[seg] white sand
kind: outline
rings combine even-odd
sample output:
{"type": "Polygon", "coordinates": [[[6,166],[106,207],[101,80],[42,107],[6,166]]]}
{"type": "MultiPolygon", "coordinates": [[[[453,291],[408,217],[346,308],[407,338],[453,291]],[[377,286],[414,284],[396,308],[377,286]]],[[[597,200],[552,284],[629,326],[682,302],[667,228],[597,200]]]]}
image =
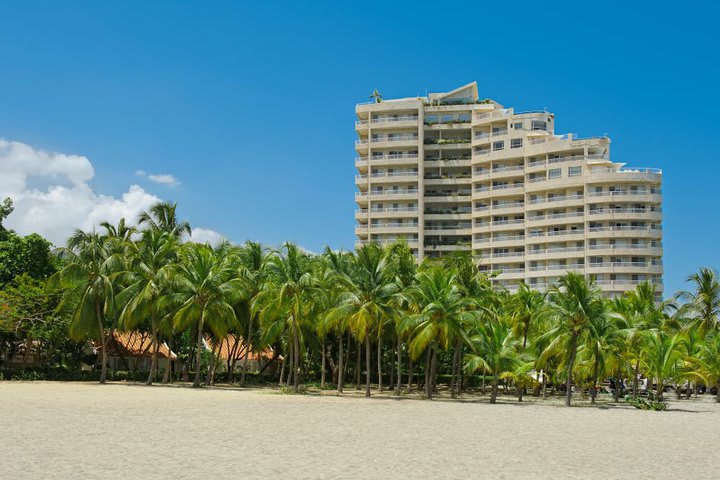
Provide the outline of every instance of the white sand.
{"type": "Polygon", "coordinates": [[[564,408],[555,406],[472,403],[280,395],[265,391],[238,391],[69,383],[0,383],[0,479],[214,479],[239,478],[245,479],[456,478],[528,479],[539,478],[655,478],[711,478],[718,468],[720,437],[720,408],[708,398],[671,403],[673,412],[648,412],[627,408],[564,408]]]}

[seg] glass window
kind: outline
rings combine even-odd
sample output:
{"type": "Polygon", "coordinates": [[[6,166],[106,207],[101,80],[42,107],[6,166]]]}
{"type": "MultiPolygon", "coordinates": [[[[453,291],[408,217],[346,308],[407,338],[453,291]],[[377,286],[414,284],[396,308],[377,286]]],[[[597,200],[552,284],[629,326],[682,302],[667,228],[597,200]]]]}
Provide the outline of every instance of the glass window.
{"type": "Polygon", "coordinates": [[[555,178],[559,178],[561,175],[561,169],[557,168],[559,169],[550,169],[548,172],[548,178],[552,178],[551,179],[555,178]]]}
{"type": "Polygon", "coordinates": [[[519,139],[512,139],[511,142],[511,148],[521,148],[523,144],[523,140],[521,138],[519,139]]]}
{"type": "Polygon", "coordinates": [[[582,168],[583,167],[579,166],[568,167],[568,175],[572,177],[573,176],[578,176],[582,174],[582,168]]]}
{"type": "Polygon", "coordinates": [[[504,141],[497,141],[493,143],[493,149],[494,151],[503,150],[504,146],[504,141]]]}
{"type": "Polygon", "coordinates": [[[533,120],[532,123],[532,130],[547,130],[547,122],[543,121],[533,120]]]}
{"type": "Polygon", "coordinates": [[[522,129],[523,127],[523,123],[521,122],[516,122],[518,123],[514,123],[514,128],[517,129],[522,129]]]}

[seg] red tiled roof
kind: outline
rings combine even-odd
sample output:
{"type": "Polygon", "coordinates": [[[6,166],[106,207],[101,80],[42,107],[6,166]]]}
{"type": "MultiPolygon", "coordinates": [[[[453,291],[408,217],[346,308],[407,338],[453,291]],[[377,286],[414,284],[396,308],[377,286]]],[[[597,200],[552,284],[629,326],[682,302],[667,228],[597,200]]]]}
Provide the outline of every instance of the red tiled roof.
{"type": "MultiPolygon", "coordinates": [[[[137,357],[152,358],[153,351],[155,347],[155,343],[150,334],[137,331],[124,332],[117,330],[113,330],[111,338],[108,339],[108,355],[118,357],[137,357]]],[[[159,346],[158,351],[158,359],[169,358],[174,360],[177,358],[176,354],[170,351],[166,343],[162,342],[159,346]]],[[[102,349],[102,346],[94,341],[93,345],[99,353],[102,349]]]]}
{"type": "MultiPolygon", "coordinates": [[[[247,348],[243,338],[232,334],[229,334],[221,340],[219,346],[219,357],[224,360],[240,360],[244,359],[245,353],[247,348]]],[[[273,358],[273,351],[271,348],[267,348],[258,354],[258,352],[250,351],[249,360],[254,361],[258,360],[259,356],[266,360],[269,360],[273,358]]],[[[214,350],[214,340],[211,338],[206,338],[206,343],[209,349],[214,350]]]]}

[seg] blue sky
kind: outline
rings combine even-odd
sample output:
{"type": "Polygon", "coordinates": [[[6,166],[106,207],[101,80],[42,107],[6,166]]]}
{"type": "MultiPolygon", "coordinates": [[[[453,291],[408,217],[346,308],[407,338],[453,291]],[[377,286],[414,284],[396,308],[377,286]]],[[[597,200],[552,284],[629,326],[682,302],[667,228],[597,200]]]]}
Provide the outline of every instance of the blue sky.
{"type": "Polygon", "coordinates": [[[291,239],[314,251],[326,246],[353,248],[354,104],[365,101],[375,87],[387,98],[446,90],[477,79],[480,95],[520,110],[547,108],[557,114],[557,131],[586,135],[610,134],[613,160],[664,169],[666,290],[682,289],[685,276],[701,265],[718,266],[720,160],[717,148],[719,121],[717,8],[710,2],[692,2],[692,7],[658,2],[604,2],[593,5],[574,2],[246,2],[70,2],[26,1],[0,7],[0,55],[4,64],[0,78],[0,138],[42,150],[87,156],[95,171],[88,185],[97,193],[119,197],[134,183],[150,194],[179,202],[181,215],[196,225],[217,231],[237,242],[253,238],[273,245],[291,239]],[[182,183],[176,187],[154,183],[136,171],[172,175],[182,183]]]}

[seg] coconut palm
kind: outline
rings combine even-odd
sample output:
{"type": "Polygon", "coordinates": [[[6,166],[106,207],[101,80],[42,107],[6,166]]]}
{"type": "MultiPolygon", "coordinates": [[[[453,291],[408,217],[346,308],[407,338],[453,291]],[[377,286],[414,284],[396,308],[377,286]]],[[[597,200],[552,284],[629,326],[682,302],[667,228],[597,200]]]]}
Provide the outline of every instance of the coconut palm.
{"type": "Polygon", "coordinates": [[[393,282],[391,270],[388,263],[388,257],[381,247],[376,244],[368,244],[360,247],[353,258],[353,265],[351,273],[341,278],[343,286],[345,291],[338,296],[338,306],[330,310],[328,314],[328,322],[335,323],[346,317],[348,327],[358,341],[365,343],[366,382],[365,396],[370,398],[371,352],[371,336],[380,323],[394,314],[394,310],[391,305],[394,295],[397,291],[397,285],[393,282]]]}
{"type": "Polygon", "coordinates": [[[700,358],[704,377],[709,386],[714,385],[717,390],[716,398],[716,402],[720,404],[720,334],[716,334],[707,338],[701,348],[701,353],[700,358]]]}
{"type": "Polygon", "coordinates": [[[656,396],[658,400],[662,400],[666,380],[677,377],[679,368],[681,367],[681,353],[680,349],[681,333],[669,333],[662,330],[651,330],[646,332],[644,336],[643,354],[643,362],[649,379],[657,381],[656,396]]]}
{"type": "Polygon", "coordinates": [[[48,279],[47,285],[50,290],[62,289],[62,296],[58,306],[58,311],[71,311],[71,320],[69,330],[70,338],[79,339],[93,337],[97,339],[101,349],[101,366],[100,383],[105,383],[107,375],[108,316],[113,315],[114,298],[116,287],[116,275],[124,270],[122,254],[112,253],[112,246],[108,238],[94,232],[85,232],[77,229],[67,242],[67,246],[59,252],[68,262],[63,268],[48,279]]]}
{"type": "Polygon", "coordinates": [[[513,316],[515,333],[518,338],[522,338],[522,348],[524,351],[527,347],[527,340],[533,325],[541,315],[544,304],[544,296],[541,292],[532,289],[525,283],[521,282],[517,291],[514,295],[511,305],[513,312],[513,316]]]}
{"type": "Polygon", "coordinates": [[[157,357],[160,344],[159,330],[163,312],[159,309],[158,300],[165,290],[173,263],[176,258],[178,245],[174,236],[161,230],[146,230],[139,241],[131,244],[130,254],[129,269],[122,278],[126,286],[117,296],[118,305],[123,306],[119,318],[119,327],[130,330],[135,329],[138,325],[149,320],[150,333],[154,344],[150,369],[146,384],[151,385],[155,378],[157,370],[157,357]]]}
{"type": "Polygon", "coordinates": [[[268,256],[266,249],[258,242],[248,241],[238,250],[239,270],[239,275],[243,280],[248,293],[240,306],[235,312],[245,312],[242,316],[245,321],[241,323],[247,327],[243,334],[246,346],[240,382],[240,386],[244,386],[249,363],[249,359],[254,340],[254,330],[258,324],[259,310],[253,307],[253,300],[261,293],[265,275],[265,267],[268,256]]]}
{"type": "Polygon", "coordinates": [[[411,338],[409,345],[410,356],[417,359],[422,352],[427,352],[428,364],[426,370],[426,398],[432,399],[437,371],[437,357],[439,349],[446,350],[458,342],[469,343],[467,332],[475,323],[476,315],[469,308],[475,305],[475,300],[463,296],[456,280],[457,274],[440,266],[430,266],[420,271],[416,276],[416,284],[407,294],[418,307],[419,313],[407,317],[406,321],[410,324],[411,338]]]}
{"type": "Polygon", "coordinates": [[[229,328],[236,320],[235,312],[232,306],[248,296],[246,285],[236,274],[237,270],[232,258],[221,254],[207,245],[189,243],[182,246],[179,253],[179,260],[173,269],[169,284],[170,293],[164,296],[160,308],[174,306],[175,310],[172,316],[175,327],[181,330],[192,327],[196,329],[196,369],[193,384],[195,388],[200,386],[201,357],[204,346],[203,334],[206,328],[218,339],[225,337],[229,328]]]}
{"type": "Polygon", "coordinates": [[[483,315],[485,319],[477,329],[477,333],[473,335],[470,341],[472,348],[465,361],[465,370],[469,373],[474,373],[481,369],[485,372],[489,372],[493,377],[491,390],[490,403],[495,404],[497,399],[499,380],[505,373],[518,371],[524,361],[529,359],[517,350],[521,342],[515,335],[508,319],[503,317],[502,308],[491,307],[485,310],[483,315]]]}
{"type": "MultiPolygon", "coordinates": [[[[617,320],[606,311],[602,311],[595,315],[589,317],[587,324],[587,333],[584,344],[579,346],[579,353],[592,367],[589,369],[591,381],[591,403],[595,404],[597,395],[597,385],[598,379],[601,374],[606,372],[606,362],[611,355],[616,352],[623,339],[618,327],[617,320]]],[[[619,390],[619,378],[616,386],[619,390]]]]}
{"type": "Polygon", "coordinates": [[[268,280],[258,298],[262,316],[268,321],[272,318],[278,326],[283,322],[288,326],[291,335],[292,365],[293,386],[296,392],[299,388],[301,366],[300,361],[302,325],[309,319],[309,311],[313,304],[322,293],[316,278],[313,274],[311,257],[303,252],[295,245],[291,243],[285,243],[283,252],[276,252],[267,259],[266,272],[268,280]]]}
{"type": "Polygon", "coordinates": [[[720,328],[719,317],[720,319],[720,282],[715,271],[706,267],[702,267],[698,272],[691,275],[686,280],[692,283],[694,288],[693,291],[685,291],[680,294],[688,300],[685,310],[696,319],[697,326],[703,334],[713,332],[717,332],[720,328]]]}
{"type": "Polygon", "coordinates": [[[605,315],[605,309],[600,292],[591,280],[586,280],[584,276],[575,272],[570,272],[559,279],[557,285],[552,288],[548,295],[548,306],[547,315],[556,323],[545,335],[553,339],[546,348],[547,353],[556,352],[560,346],[564,352],[564,357],[566,380],[566,391],[565,406],[571,406],[573,373],[575,366],[577,351],[583,337],[587,332],[590,322],[596,318],[605,315]]]}
{"type": "Polygon", "coordinates": [[[153,229],[164,231],[174,236],[178,239],[184,236],[189,236],[192,234],[190,224],[186,221],[179,221],[177,217],[177,204],[168,202],[157,202],[147,211],[142,212],[139,216],[138,220],[138,224],[153,229]]]}
{"type": "MultiPolygon", "coordinates": [[[[327,293],[328,307],[328,312],[339,305],[339,301],[343,292],[343,286],[350,278],[353,266],[353,254],[348,252],[334,252],[327,247],[323,255],[325,267],[322,277],[322,282],[327,293]]],[[[325,314],[319,326],[323,336],[329,332],[335,332],[338,337],[337,387],[338,393],[343,393],[345,368],[344,361],[344,336],[348,329],[348,317],[325,314]]],[[[326,355],[323,351],[323,361],[326,355]]]]}

